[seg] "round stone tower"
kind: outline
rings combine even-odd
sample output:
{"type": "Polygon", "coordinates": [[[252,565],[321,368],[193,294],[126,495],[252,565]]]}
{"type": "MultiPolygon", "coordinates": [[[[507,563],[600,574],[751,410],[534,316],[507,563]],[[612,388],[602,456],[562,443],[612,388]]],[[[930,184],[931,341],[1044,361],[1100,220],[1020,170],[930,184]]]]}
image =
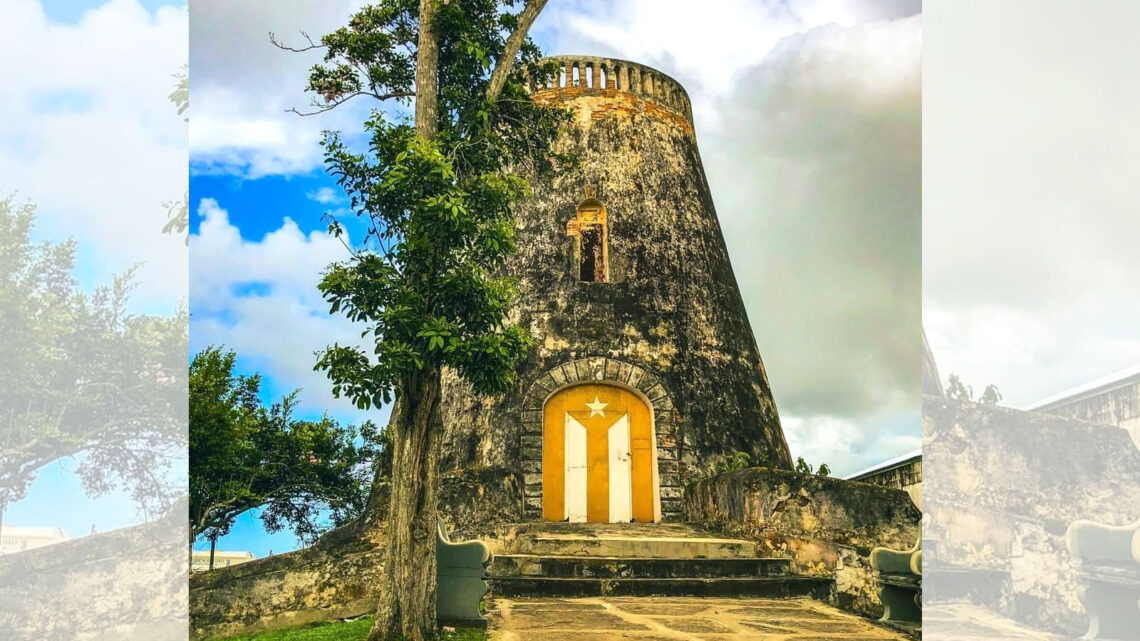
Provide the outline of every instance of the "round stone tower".
{"type": "Polygon", "coordinates": [[[442,409],[444,428],[442,470],[497,465],[522,472],[526,512],[537,519],[582,521],[647,521],[680,516],[683,481],[712,471],[716,463],[738,451],[750,453],[753,464],[790,469],[791,460],[767,378],[731,266],[698,151],[689,98],[679,83],[654,69],[617,59],[561,56],[562,72],[552,83],[531,89],[536,101],[560,104],[574,113],[574,125],[557,143],[578,157],[578,167],[554,180],[534,184],[534,196],[516,212],[519,250],[508,265],[521,294],[511,319],[528,329],[535,344],[519,367],[517,389],[501,397],[480,400],[456,377],[445,374],[442,409]]]}

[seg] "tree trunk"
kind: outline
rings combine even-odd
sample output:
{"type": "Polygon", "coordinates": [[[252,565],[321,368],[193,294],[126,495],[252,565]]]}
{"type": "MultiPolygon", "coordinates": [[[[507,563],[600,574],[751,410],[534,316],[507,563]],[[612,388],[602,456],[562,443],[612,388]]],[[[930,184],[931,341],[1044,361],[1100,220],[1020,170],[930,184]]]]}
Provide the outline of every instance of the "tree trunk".
{"type": "Polygon", "coordinates": [[[405,638],[411,641],[425,641],[436,637],[436,529],[439,435],[440,371],[434,370],[418,372],[401,390],[401,398],[395,408],[398,412],[388,429],[394,429],[392,442],[393,453],[388,520],[388,547],[377,617],[368,641],[386,641],[405,638]]]}
{"type": "Polygon", "coordinates": [[[215,557],[216,541],[216,537],[211,537],[211,541],[209,561],[208,568],[209,571],[213,571],[215,566],[215,557]]]}
{"type": "Polygon", "coordinates": [[[415,126],[417,135],[424,140],[432,141],[436,137],[438,126],[438,85],[439,39],[434,22],[435,9],[434,4],[440,0],[420,0],[420,12],[415,84],[415,126]]]}

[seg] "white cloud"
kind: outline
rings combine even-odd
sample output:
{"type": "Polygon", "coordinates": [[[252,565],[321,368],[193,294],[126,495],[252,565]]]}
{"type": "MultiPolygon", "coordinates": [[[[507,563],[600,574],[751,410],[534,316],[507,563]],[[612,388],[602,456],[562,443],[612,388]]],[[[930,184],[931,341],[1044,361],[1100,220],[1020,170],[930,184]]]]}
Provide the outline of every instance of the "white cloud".
{"type": "Polygon", "coordinates": [[[190,140],[194,171],[232,173],[254,178],[265,175],[304,173],[322,164],[322,152],[318,143],[322,130],[339,130],[358,127],[368,109],[377,105],[357,100],[323,115],[303,117],[286,111],[292,107],[305,112],[312,98],[304,92],[310,66],[321,61],[321,51],[298,53],[284,51],[271,44],[269,35],[272,31],[278,40],[295,48],[309,45],[300,32],[306,31],[314,40],[346,23],[352,12],[364,3],[357,0],[318,3],[295,0],[232,3],[222,0],[191,0],[191,47],[193,123],[190,140]]]}
{"type": "Polygon", "coordinates": [[[1133,24],[1140,18],[1140,4],[1124,2],[1098,4],[1096,9],[1064,2],[1043,2],[1028,23],[1023,12],[1001,3],[965,2],[935,8],[924,69],[931,92],[924,115],[925,152],[923,246],[924,323],[942,376],[955,372],[976,390],[997,383],[1009,405],[1022,406],[1140,362],[1140,300],[1135,295],[1140,259],[1135,240],[1140,237],[1140,187],[1135,170],[1140,148],[1140,86],[1120,80],[1140,74],[1133,24]]]}
{"type": "Polygon", "coordinates": [[[0,93],[0,193],[15,192],[39,205],[39,234],[56,239],[74,236],[81,249],[81,272],[92,282],[106,282],[110,275],[142,262],[135,302],[146,309],[168,309],[185,298],[188,277],[187,254],[182,237],[160,234],[167,215],[163,203],[180,199],[186,190],[186,126],[167,97],[174,85],[173,76],[187,61],[187,15],[184,9],[160,8],[152,15],[132,0],[114,0],[84,13],[78,24],[61,25],[48,22],[39,3],[29,0],[0,0],[5,34],[0,40],[0,83],[6,89],[0,93]]]}
{"type": "Polygon", "coordinates": [[[259,241],[244,240],[224,209],[214,199],[204,198],[197,205],[202,220],[198,234],[191,235],[191,250],[195,258],[191,294],[194,314],[191,319],[192,349],[196,351],[208,345],[226,345],[288,391],[301,386],[301,410],[317,414],[327,409],[342,415],[358,414],[348,401],[332,399],[329,383],[323,372],[314,372],[315,353],[334,343],[359,344],[359,328],[340,316],[331,316],[317,288],[321,273],[330,263],[346,258],[346,248],[336,239],[318,230],[305,235],[290,218],[259,241]]]}
{"type": "Polygon", "coordinates": [[[322,204],[330,204],[338,202],[342,200],[342,198],[337,191],[329,187],[321,187],[315,191],[305,194],[309,199],[322,204]]]}

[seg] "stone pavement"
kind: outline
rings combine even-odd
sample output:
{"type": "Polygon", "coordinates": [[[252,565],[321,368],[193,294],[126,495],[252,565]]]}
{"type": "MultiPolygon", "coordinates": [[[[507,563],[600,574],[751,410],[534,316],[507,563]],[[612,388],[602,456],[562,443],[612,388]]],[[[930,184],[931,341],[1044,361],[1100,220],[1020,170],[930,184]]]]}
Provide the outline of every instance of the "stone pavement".
{"type": "Polygon", "coordinates": [[[923,613],[923,635],[929,641],[1049,641],[1061,641],[1064,637],[1051,633],[1034,629],[973,604],[964,602],[927,603],[923,613]]]}
{"type": "Polygon", "coordinates": [[[614,597],[559,599],[547,598],[497,598],[491,601],[488,613],[490,620],[488,629],[490,641],[605,641],[626,639],[636,641],[904,641],[908,637],[810,599],[763,599],[660,597],[614,597]]]}

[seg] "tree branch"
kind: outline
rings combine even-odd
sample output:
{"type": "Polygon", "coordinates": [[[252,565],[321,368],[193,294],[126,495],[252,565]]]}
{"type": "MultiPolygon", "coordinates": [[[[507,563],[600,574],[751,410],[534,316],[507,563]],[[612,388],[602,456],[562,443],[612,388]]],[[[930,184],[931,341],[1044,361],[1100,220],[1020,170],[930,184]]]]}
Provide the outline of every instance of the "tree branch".
{"type": "Polygon", "coordinates": [[[298,48],[291,47],[283,44],[277,40],[275,35],[273,32],[269,32],[269,38],[271,43],[280,49],[293,52],[303,52],[312,50],[325,48],[325,45],[315,43],[305,31],[300,31],[301,35],[309,42],[309,46],[298,48]]]}
{"type": "Polygon", "coordinates": [[[394,92],[386,94],[379,94],[367,91],[357,91],[348,94],[334,101],[321,104],[315,101],[312,103],[315,108],[313,111],[303,112],[294,107],[284,109],[288,113],[293,113],[303,117],[316,115],[327,112],[352,99],[361,96],[370,96],[381,102],[392,99],[397,99],[412,98],[416,95],[412,92],[394,92]]]}
{"type": "Polygon", "coordinates": [[[498,97],[510,74],[518,52],[525,41],[530,28],[549,0],[528,0],[525,7],[519,14],[518,23],[506,42],[503,53],[497,62],[487,89],[486,100],[493,103],[498,97]]]}

